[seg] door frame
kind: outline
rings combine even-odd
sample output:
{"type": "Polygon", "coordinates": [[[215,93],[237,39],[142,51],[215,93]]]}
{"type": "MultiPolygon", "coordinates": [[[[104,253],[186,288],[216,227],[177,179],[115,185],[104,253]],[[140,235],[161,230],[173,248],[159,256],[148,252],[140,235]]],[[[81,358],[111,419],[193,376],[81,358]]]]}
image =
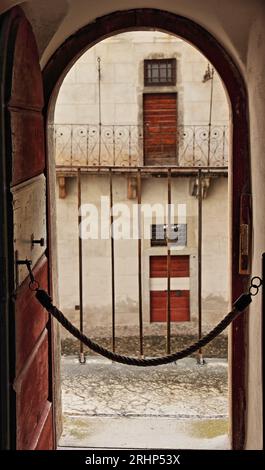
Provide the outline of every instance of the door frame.
{"type": "MultiPolygon", "coordinates": [[[[189,19],[169,12],[156,9],[148,9],[144,8],[114,12],[99,18],[79,30],[65,41],[55,52],[45,67],[43,72],[46,120],[52,121],[57,95],[61,84],[65,76],[77,59],[88,49],[100,41],[116,34],[131,31],[150,30],[155,29],[178,36],[195,46],[213,65],[221,77],[230,100],[231,112],[232,143],[231,150],[232,160],[230,169],[231,175],[229,200],[231,201],[230,212],[231,242],[230,253],[230,274],[231,298],[232,302],[247,288],[250,276],[239,274],[239,241],[240,219],[240,198],[242,193],[251,193],[250,155],[249,148],[249,121],[247,92],[244,80],[237,66],[229,54],[217,40],[206,29],[189,19]]],[[[237,450],[244,449],[245,443],[247,419],[247,383],[248,365],[247,361],[248,347],[248,328],[247,311],[232,323],[230,338],[230,414],[232,441],[232,449],[237,450]]],[[[54,222],[50,218],[49,227],[54,222]]]]}

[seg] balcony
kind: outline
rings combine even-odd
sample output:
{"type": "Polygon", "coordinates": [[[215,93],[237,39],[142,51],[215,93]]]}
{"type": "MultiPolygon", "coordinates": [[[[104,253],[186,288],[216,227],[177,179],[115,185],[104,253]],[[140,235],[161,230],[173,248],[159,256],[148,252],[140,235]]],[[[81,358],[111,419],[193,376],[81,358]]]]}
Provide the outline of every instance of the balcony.
{"type": "Polygon", "coordinates": [[[83,168],[116,168],[133,169],[141,167],[153,167],[157,166],[179,168],[207,168],[227,170],[228,161],[229,135],[228,126],[188,125],[183,125],[176,128],[171,125],[151,125],[147,126],[131,125],[55,124],[52,129],[57,171],[61,172],[83,168]],[[156,163],[146,163],[151,161],[156,163]]]}

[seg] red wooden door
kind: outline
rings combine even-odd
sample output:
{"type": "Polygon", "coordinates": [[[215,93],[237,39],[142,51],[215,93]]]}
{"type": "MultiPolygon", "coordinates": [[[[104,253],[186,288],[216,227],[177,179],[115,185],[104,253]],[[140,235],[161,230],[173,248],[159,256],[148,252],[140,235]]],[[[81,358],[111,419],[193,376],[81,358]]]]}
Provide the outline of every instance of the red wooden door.
{"type": "Polygon", "coordinates": [[[177,93],[152,93],[143,95],[143,114],[144,136],[144,159],[145,165],[177,165],[177,93]]]}
{"type": "MultiPolygon", "coordinates": [[[[190,302],[189,279],[190,272],[189,267],[189,256],[183,255],[178,256],[171,256],[171,268],[170,272],[171,280],[170,304],[171,310],[171,321],[176,322],[189,321],[190,317],[190,302]]],[[[167,312],[167,292],[166,288],[167,284],[167,256],[150,256],[150,312],[151,322],[166,322],[167,312]]]]}
{"type": "Polygon", "coordinates": [[[42,112],[43,104],[43,94],[42,79],[37,48],[31,26],[20,8],[14,8],[4,16],[1,25],[1,42],[0,46],[2,53],[0,57],[2,70],[1,84],[4,91],[1,97],[5,121],[1,131],[5,139],[5,152],[7,199],[14,201],[9,206],[8,222],[9,233],[13,234],[13,247],[11,239],[8,255],[11,275],[9,284],[13,287],[13,309],[10,313],[14,320],[13,336],[10,345],[14,365],[11,378],[15,395],[11,404],[11,413],[16,423],[16,449],[21,450],[50,449],[54,447],[52,394],[51,325],[48,315],[38,304],[28,286],[29,281],[27,272],[24,266],[17,267],[16,260],[31,259],[36,278],[44,288],[48,290],[48,261],[46,257],[46,197],[44,124],[42,112]],[[45,238],[45,246],[31,243],[31,238],[38,239],[45,238]]]}

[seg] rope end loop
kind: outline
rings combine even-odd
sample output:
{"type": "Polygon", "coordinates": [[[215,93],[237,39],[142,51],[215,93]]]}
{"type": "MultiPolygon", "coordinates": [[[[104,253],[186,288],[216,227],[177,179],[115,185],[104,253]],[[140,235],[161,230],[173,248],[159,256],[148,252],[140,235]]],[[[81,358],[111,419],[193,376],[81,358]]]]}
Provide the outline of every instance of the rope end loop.
{"type": "Polygon", "coordinates": [[[43,307],[47,310],[49,310],[52,306],[52,300],[51,298],[46,291],[40,289],[36,291],[36,295],[35,293],[37,299],[43,307]]]}
{"type": "Polygon", "coordinates": [[[241,312],[245,310],[250,304],[252,302],[252,298],[251,294],[243,294],[233,303],[233,307],[238,311],[241,312]]]}

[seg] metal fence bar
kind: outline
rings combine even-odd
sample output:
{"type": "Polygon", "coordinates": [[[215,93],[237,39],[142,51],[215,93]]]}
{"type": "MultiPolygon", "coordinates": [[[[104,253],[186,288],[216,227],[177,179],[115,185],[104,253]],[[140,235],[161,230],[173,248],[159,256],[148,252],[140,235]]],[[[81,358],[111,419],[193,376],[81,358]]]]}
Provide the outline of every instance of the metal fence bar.
{"type": "Polygon", "coordinates": [[[207,160],[207,166],[210,166],[211,156],[211,139],[212,127],[211,123],[209,123],[208,136],[208,143],[207,160]]]}
{"type": "Polygon", "coordinates": [[[102,126],[103,125],[99,124],[99,134],[98,151],[98,163],[100,167],[101,164],[101,156],[102,140],[102,126]]]}
{"type": "Polygon", "coordinates": [[[74,127],[75,126],[71,125],[70,135],[71,137],[71,142],[70,153],[70,157],[71,167],[73,164],[73,137],[74,127]]]}
{"type": "Polygon", "coordinates": [[[171,353],[171,250],[170,246],[171,232],[171,171],[172,170],[168,169],[168,200],[167,235],[167,313],[166,317],[167,325],[167,332],[166,351],[167,355],[171,353]]]}
{"type": "MultiPolygon", "coordinates": [[[[119,165],[121,160],[123,161],[123,166],[131,167],[133,165],[140,166],[145,144],[144,138],[153,135],[148,133],[148,127],[136,124],[120,125],[104,125],[101,121],[101,114],[99,109],[99,124],[57,124],[53,126],[55,130],[60,129],[60,134],[57,139],[58,145],[56,159],[64,161],[71,167],[76,160],[74,155],[75,149],[81,145],[83,152],[83,164],[94,165],[90,159],[97,150],[97,164],[102,167],[106,161],[106,156],[113,166],[119,165]],[[88,148],[87,156],[80,142],[84,134],[77,131],[84,128],[87,128],[87,136],[93,145],[88,148]],[[106,143],[105,138],[106,130],[112,128],[113,140],[110,148],[106,143]],[[135,140],[134,134],[139,137],[135,140]],[[68,160],[70,154],[70,163],[68,160]],[[68,131],[70,127],[70,135],[68,131]]],[[[211,166],[220,167],[220,165],[227,165],[228,159],[228,148],[225,143],[229,137],[228,132],[228,126],[213,125],[211,122],[209,125],[185,125],[176,127],[177,140],[176,151],[176,162],[180,161],[187,167],[192,167],[197,162],[198,166],[211,166]]],[[[167,125],[161,125],[152,126],[158,142],[149,143],[152,147],[152,151],[156,154],[162,154],[167,151],[168,143],[168,139],[173,137],[173,129],[167,125]]]]}
{"type": "Polygon", "coordinates": [[[114,125],[112,130],[113,146],[113,164],[115,167],[116,163],[116,148],[115,133],[115,127],[114,125]]]}
{"type": "Polygon", "coordinates": [[[193,166],[195,166],[195,162],[196,158],[195,155],[196,151],[195,147],[196,137],[196,131],[195,127],[193,127],[192,134],[193,138],[192,136],[193,141],[192,150],[192,158],[193,166]]]}
{"type": "Polygon", "coordinates": [[[113,222],[113,179],[112,170],[110,169],[109,177],[110,191],[110,226],[111,248],[111,275],[112,297],[112,351],[115,352],[116,345],[115,328],[115,272],[115,249],[114,245],[113,222]]]}
{"type": "MultiPolygon", "coordinates": [[[[202,189],[202,174],[201,170],[198,170],[198,339],[201,339],[202,335],[202,196],[203,198],[202,189]]],[[[198,353],[199,354],[198,358],[198,362],[203,365],[203,359],[202,350],[200,349],[198,353]]]]}
{"type": "MultiPolygon", "coordinates": [[[[78,203],[78,234],[79,256],[79,315],[80,313],[79,322],[79,329],[83,334],[83,257],[82,248],[83,250],[82,241],[82,237],[80,232],[81,216],[81,206],[82,202],[81,185],[81,177],[80,170],[78,170],[77,177],[77,181],[78,203]]],[[[84,346],[82,342],[80,342],[80,348],[79,359],[80,363],[85,363],[84,350],[84,346]]]]}
{"type": "Polygon", "coordinates": [[[224,125],[223,130],[223,146],[222,159],[222,163],[224,167],[225,161],[225,154],[226,138],[226,129],[224,125]]]}
{"type": "Polygon", "coordinates": [[[143,320],[142,297],[142,231],[141,210],[142,188],[141,171],[140,168],[137,173],[137,188],[138,210],[138,281],[139,303],[139,336],[140,354],[142,357],[144,353],[143,348],[143,320]]]}
{"type": "Polygon", "coordinates": [[[86,129],[86,164],[89,165],[89,142],[90,144],[89,139],[89,127],[87,124],[86,129]]]}
{"type": "Polygon", "coordinates": [[[128,151],[128,157],[129,159],[128,164],[130,168],[131,166],[131,126],[129,126],[129,136],[128,151]]]}

